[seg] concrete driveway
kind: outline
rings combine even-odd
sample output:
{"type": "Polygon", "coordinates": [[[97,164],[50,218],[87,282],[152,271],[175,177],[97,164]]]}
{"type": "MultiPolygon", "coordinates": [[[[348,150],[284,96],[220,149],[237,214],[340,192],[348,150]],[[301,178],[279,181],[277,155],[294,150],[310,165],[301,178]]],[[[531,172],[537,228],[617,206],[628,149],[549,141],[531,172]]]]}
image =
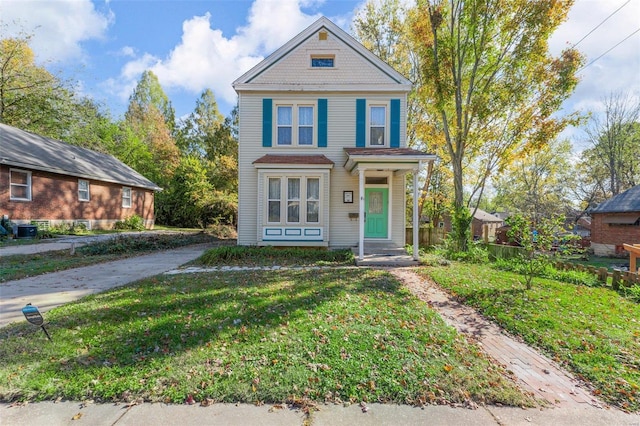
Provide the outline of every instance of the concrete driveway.
{"type": "Polygon", "coordinates": [[[37,306],[43,314],[53,308],[78,299],[84,296],[127,284],[137,280],[163,273],[176,268],[200,256],[211,245],[196,245],[173,250],[169,250],[131,258],[31,277],[0,284],[0,328],[14,321],[26,321],[21,310],[27,303],[37,306]]]}

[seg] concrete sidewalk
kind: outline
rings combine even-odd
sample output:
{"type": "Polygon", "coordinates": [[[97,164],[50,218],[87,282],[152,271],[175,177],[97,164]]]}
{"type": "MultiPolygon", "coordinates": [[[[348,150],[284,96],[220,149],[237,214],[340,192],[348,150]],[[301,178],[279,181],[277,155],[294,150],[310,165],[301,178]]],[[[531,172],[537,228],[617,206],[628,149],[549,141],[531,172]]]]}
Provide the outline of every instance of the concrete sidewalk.
{"type": "Polygon", "coordinates": [[[200,256],[210,245],[195,245],[179,249],[171,250],[78,268],[6,282],[0,285],[0,328],[14,321],[26,321],[21,310],[28,302],[36,306],[44,313],[53,308],[78,299],[87,295],[100,292],[114,287],[121,286],[140,279],[159,274],[176,268],[200,256]]]}
{"type": "Polygon", "coordinates": [[[294,425],[329,426],[374,425],[378,426],[413,425],[481,425],[517,426],[521,425],[586,426],[640,426],[640,416],[627,414],[614,410],[597,409],[592,407],[553,409],[527,409],[491,406],[481,407],[474,410],[447,406],[427,406],[423,408],[399,405],[370,404],[365,406],[320,405],[308,416],[300,410],[281,405],[216,404],[206,407],[195,405],[142,404],[129,406],[125,404],[89,404],[74,402],[45,402],[14,406],[0,403],[0,417],[2,424],[16,426],[42,424],[50,426],[63,425],[120,426],[152,424],[156,426],[175,425],[260,425],[267,426],[294,425]]]}

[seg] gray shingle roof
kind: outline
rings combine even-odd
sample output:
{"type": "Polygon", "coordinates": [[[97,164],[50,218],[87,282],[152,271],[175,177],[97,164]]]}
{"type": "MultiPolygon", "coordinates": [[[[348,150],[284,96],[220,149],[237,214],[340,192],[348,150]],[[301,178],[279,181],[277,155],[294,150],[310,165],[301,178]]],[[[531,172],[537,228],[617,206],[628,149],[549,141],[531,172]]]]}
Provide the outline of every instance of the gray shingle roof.
{"type": "Polygon", "coordinates": [[[474,218],[483,222],[490,222],[499,223],[504,221],[500,218],[496,216],[478,208],[475,213],[474,218]]]}
{"type": "Polygon", "coordinates": [[[591,213],[612,213],[635,212],[640,212],[640,185],[637,185],[601,203],[596,207],[588,211],[591,213]]]}
{"type": "Polygon", "coordinates": [[[157,185],[111,155],[101,153],[31,133],[0,123],[0,164],[32,170],[37,170],[95,180],[155,190],[162,190],[157,185]]]}

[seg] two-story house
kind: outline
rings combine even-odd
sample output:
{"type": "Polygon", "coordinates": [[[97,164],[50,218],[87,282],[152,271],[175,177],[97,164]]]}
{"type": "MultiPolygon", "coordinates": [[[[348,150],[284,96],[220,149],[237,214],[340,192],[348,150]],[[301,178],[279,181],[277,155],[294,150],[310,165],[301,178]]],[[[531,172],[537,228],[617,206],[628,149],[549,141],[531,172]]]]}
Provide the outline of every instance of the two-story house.
{"type": "MultiPolygon", "coordinates": [[[[406,147],[406,119],[407,97],[412,83],[329,20],[322,17],[235,81],[233,85],[239,97],[239,200],[238,245],[356,247],[361,260],[365,243],[376,242],[399,248],[405,245],[406,209],[406,173],[414,175],[414,200],[417,200],[418,172],[437,157],[406,147]]],[[[417,248],[417,208],[414,208],[414,243],[417,248]]]]}

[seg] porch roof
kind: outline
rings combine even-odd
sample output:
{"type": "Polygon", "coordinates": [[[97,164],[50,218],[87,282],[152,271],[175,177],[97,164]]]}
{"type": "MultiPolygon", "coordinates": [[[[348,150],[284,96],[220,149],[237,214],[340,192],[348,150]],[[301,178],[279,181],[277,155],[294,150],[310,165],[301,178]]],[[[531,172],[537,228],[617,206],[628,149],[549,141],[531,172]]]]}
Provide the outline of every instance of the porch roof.
{"type": "Polygon", "coordinates": [[[310,155],[288,154],[267,154],[253,161],[254,167],[259,168],[272,168],[287,167],[303,165],[307,167],[324,168],[332,168],[335,163],[324,155],[310,155]]]}
{"type": "Polygon", "coordinates": [[[351,173],[355,173],[360,169],[378,169],[391,170],[395,172],[407,172],[412,170],[416,170],[424,163],[434,161],[438,158],[435,154],[428,154],[421,151],[409,148],[343,148],[347,155],[347,160],[343,166],[351,173]]]}

